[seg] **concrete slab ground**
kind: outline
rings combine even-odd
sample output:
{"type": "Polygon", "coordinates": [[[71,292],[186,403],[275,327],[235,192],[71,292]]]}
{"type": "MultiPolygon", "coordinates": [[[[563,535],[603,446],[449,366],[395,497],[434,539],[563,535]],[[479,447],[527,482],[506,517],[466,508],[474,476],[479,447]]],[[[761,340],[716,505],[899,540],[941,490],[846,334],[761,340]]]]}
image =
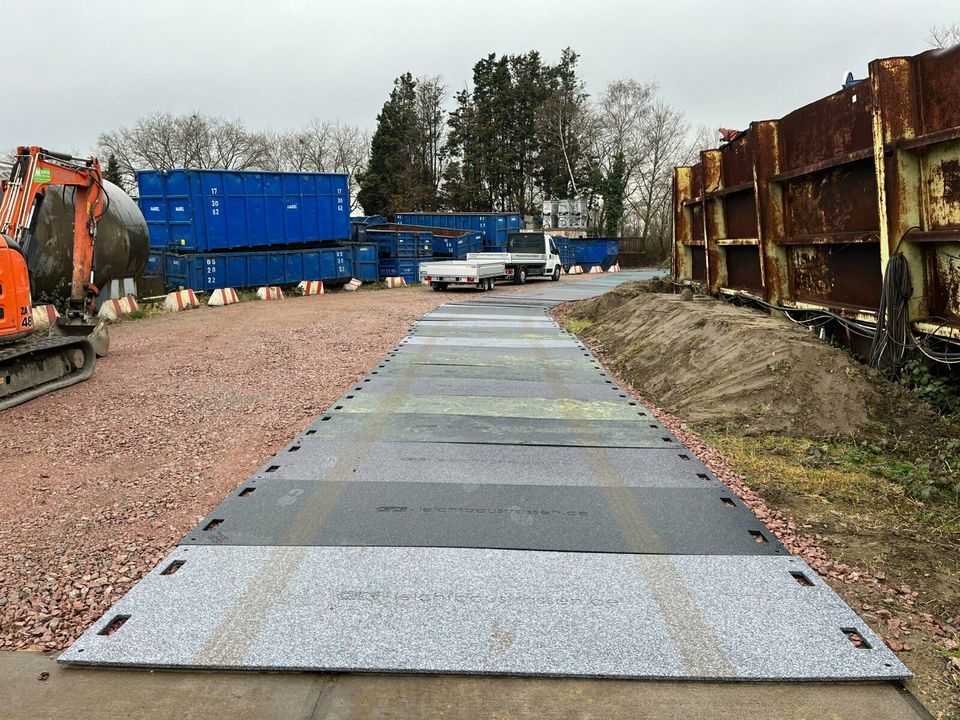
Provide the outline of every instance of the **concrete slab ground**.
{"type": "Polygon", "coordinates": [[[451,676],[303,673],[176,672],[58,667],[53,655],[19,652],[0,653],[0,720],[353,720],[460,720],[522,718],[526,720],[621,720],[709,718],[736,720],[769,719],[916,720],[930,716],[896,683],[717,683],[451,676]]]}

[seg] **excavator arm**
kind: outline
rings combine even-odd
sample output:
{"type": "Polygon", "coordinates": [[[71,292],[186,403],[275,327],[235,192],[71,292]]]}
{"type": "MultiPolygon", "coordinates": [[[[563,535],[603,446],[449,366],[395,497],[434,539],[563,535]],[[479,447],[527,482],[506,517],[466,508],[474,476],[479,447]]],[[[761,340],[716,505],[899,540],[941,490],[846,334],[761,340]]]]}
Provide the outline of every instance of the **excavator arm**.
{"type": "Polygon", "coordinates": [[[97,224],[109,202],[104,189],[102,169],[97,158],[79,158],[34,147],[17,147],[16,159],[9,180],[3,183],[3,199],[0,205],[0,232],[11,238],[26,252],[31,240],[38,211],[49,186],[53,184],[73,187],[75,193],[74,204],[75,208],[73,248],[73,266],[68,316],[77,317],[93,311],[93,303],[99,291],[93,283],[93,266],[97,224]]]}
{"type": "Polygon", "coordinates": [[[96,158],[82,159],[34,147],[18,147],[10,178],[2,183],[3,196],[0,206],[0,410],[81,381],[91,376],[97,355],[105,355],[109,344],[109,336],[93,316],[98,289],[94,283],[93,271],[97,224],[109,205],[100,164],[96,158]],[[74,188],[73,260],[70,293],[65,316],[60,318],[47,337],[32,336],[31,286],[27,260],[41,206],[51,184],[74,188]]]}

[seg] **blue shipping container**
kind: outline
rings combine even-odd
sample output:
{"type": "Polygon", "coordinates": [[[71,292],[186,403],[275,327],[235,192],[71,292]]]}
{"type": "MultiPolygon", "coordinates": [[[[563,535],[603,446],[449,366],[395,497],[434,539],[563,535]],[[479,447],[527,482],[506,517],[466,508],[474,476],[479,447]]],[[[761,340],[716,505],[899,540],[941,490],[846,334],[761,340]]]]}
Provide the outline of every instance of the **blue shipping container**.
{"type": "MultiPolygon", "coordinates": [[[[601,238],[575,238],[567,241],[573,249],[573,257],[574,263],[582,266],[585,271],[594,266],[600,266],[606,270],[616,262],[619,252],[619,241],[615,239],[601,238]]],[[[561,262],[563,262],[563,255],[561,251],[561,262]]]]}
{"type": "Polygon", "coordinates": [[[424,232],[370,229],[366,233],[367,241],[378,244],[380,257],[415,257],[426,252],[432,255],[432,234],[424,232]]]}
{"type": "Polygon", "coordinates": [[[350,235],[351,242],[367,242],[366,233],[367,229],[380,225],[387,224],[387,220],[381,216],[352,216],[350,219],[351,237],[350,235]]]}
{"type": "Polygon", "coordinates": [[[187,288],[199,291],[230,287],[235,288],[254,287],[266,285],[293,285],[305,280],[348,281],[353,275],[352,251],[349,247],[331,246],[301,250],[285,250],[237,253],[197,253],[179,254],[164,251],[164,275],[167,286],[187,288]]]}
{"type": "Polygon", "coordinates": [[[483,252],[483,234],[470,232],[457,236],[447,236],[433,235],[433,255],[437,257],[457,259],[465,259],[468,253],[483,252]]]}
{"type": "Polygon", "coordinates": [[[353,276],[358,279],[364,282],[376,282],[378,278],[378,245],[371,243],[357,243],[351,245],[353,268],[353,276]]]}
{"type": "Polygon", "coordinates": [[[387,277],[403,277],[407,284],[415,284],[420,282],[419,275],[419,260],[415,258],[383,258],[381,257],[379,261],[379,276],[381,280],[387,277]]]}
{"type": "Polygon", "coordinates": [[[396,223],[407,225],[414,225],[480,232],[484,235],[484,248],[505,247],[509,233],[518,232],[523,228],[522,219],[519,213],[401,213],[396,215],[396,223]]]}
{"type": "Polygon", "coordinates": [[[341,241],[350,238],[349,195],[346,175],[323,173],[284,173],[216,170],[170,170],[166,171],[139,171],[137,175],[140,197],[138,203],[148,225],[151,247],[193,252],[230,251],[341,241]]]}

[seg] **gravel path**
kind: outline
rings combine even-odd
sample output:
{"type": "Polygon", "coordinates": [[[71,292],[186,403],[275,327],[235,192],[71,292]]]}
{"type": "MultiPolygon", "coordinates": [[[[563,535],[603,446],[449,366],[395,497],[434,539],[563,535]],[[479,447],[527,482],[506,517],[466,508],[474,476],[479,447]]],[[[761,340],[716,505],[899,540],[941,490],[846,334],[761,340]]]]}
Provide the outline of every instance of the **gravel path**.
{"type": "Polygon", "coordinates": [[[413,288],[403,290],[340,293],[193,311],[120,324],[112,329],[112,354],[98,363],[93,379],[0,413],[2,483],[0,487],[0,649],[61,650],[161,559],[185,532],[343,392],[405,334],[411,321],[456,294],[413,288]]]}

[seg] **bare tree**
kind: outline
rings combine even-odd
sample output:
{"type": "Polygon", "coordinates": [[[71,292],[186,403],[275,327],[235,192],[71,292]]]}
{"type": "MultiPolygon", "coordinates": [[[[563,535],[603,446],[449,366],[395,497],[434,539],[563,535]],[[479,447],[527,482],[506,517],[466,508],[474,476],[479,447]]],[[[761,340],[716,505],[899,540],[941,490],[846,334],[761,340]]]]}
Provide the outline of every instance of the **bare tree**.
{"type": "Polygon", "coordinates": [[[421,147],[424,155],[422,159],[423,167],[427,169],[430,182],[436,194],[439,189],[447,159],[443,149],[445,144],[447,125],[444,106],[448,97],[447,89],[440,75],[424,76],[417,79],[415,104],[421,138],[421,147]]]}
{"type": "Polygon", "coordinates": [[[159,112],[141,118],[132,126],[101,134],[98,141],[100,155],[105,157],[114,156],[119,163],[126,190],[136,188],[135,172],[144,169],[164,170],[176,168],[246,170],[281,170],[311,172],[340,172],[348,175],[352,207],[356,208],[356,175],[364,168],[369,152],[369,136],[358,127],[315,119],[299,130],[280,133],[249,131],[242,122],[195,113],[177,116],[159,112]]]}
{"type": "Polygon", "coordinates": [[[944,48],[955,45],[960,44],[960,22],[955,23],[947,23],[931,27],[926,41],[932,48],[944,48]]]}
{"type": "Polygon", "coordinates": [[[369,154],[370,139],[368,133],[355,126],[315,118],[301,129],[269,136],[268,143],[270,148],[268,165],[271,169],[302,172],[334,172],[347,174],[351,198],[351,210],[358,209],[356,197],[358,191],[357,176],[365,167],[369,154]]]}
{"type": "Polygon", "coordinates": [[[201,169],[216,168],[241,170],[258,168],[269,162],[270,153],[266,134],[248,131],[241,121],[203,115],[196,113],[177,116],[158,112],[139,119],[132,127],[123,127],[115,131],[101,134],[98,140],[98,151],[103,156],[114,155],[119,163],[125,185],[128,190],[135,187],[135,171],[141,169],[157,169],[188,168],[201,169]]]}

